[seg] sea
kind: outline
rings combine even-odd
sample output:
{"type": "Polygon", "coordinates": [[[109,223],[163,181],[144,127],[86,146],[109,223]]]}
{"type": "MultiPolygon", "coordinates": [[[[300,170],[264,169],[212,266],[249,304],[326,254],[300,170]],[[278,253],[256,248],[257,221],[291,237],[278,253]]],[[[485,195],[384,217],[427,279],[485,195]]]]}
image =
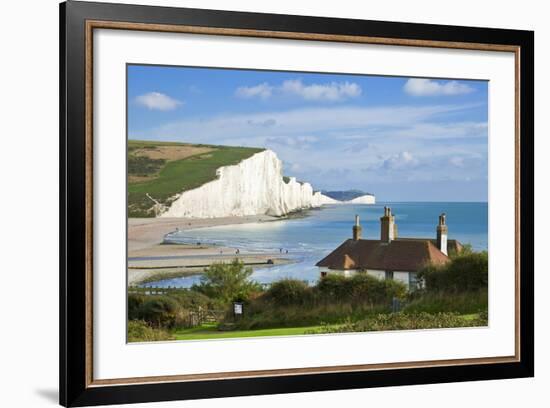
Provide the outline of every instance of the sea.
{"type": "MultiPolygon", "coordinates": [[[[383,203],[372,205],[326,205],[318,209],[307,210],[302,216],[275,221],[212,227],[180,231],[171,235],[172,242],[210,244],[237,248],[243,253],[282,253],[284,257],[292,259],[292,263],[254,269],[251,279],[266,284],[285,278],[299,279],[313,284],[319,279],[319,272],[315,264],[352,235],[355,215],[359,215],[362,228],[362,237],[369,239],[380,239],[380,218],[383,214],[383,206],[389,206],[395,216],[399,237],[435,238],[438,216],[442,213],[446,213],[449,239],[456,239],[465,244],[470,244],[474,250],[488,250],[488,202],[399,202],[383,203]]],[[[200,282],[200,275],[181,277],[143,284],[152,287],[188,287],[200,282]]]]}

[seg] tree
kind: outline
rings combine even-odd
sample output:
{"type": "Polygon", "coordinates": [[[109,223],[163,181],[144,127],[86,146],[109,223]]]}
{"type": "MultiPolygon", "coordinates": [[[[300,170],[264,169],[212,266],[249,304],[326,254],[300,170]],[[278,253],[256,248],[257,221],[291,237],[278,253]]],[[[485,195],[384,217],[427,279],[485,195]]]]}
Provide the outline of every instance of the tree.
{"type": "Polygon", "coordinates": [[[196,285],[192,288],[212,298],[218,299],[227,302],[238,300],[247,300],[251,293],[260,289],[259,285],[249,280],[253,269],[245,267],[243,262],[235,259],[230,263],[214,263],[204,270],[200,285],[196,285]]]}

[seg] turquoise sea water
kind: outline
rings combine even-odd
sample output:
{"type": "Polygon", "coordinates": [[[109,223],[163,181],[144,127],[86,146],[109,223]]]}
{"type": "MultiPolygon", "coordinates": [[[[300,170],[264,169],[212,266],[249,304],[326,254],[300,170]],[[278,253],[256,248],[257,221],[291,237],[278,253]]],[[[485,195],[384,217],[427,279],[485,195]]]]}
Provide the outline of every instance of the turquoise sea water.
{"type": "MultiPolygon", "coordinates": [[[[318,280],[319,272],[315,264],[344,241],[352,236],[352,229],[355,214],[360,216],[363,238],[380,239],[380,219],[385,205],[390,206],[396,218],[399,237],[435,238],[437,221],[440,213],[446,212],[450,239],[456,239],[465,244],[471,244],[475,250],[486,250],[488,246],[488,203],[436,202],[395,202],[372,205],[332,205],[309,211],[306,217],[270,222],[214,227],[183,231],[171,236],[174,241],[189,243],[201,242],[239,248],[243,252],[259,252],[280,253],[280,249],[296,262],[285,265],[256,269],[251,278],[262,283],[268,283],[284,278],[291,278],[305,280],[312,283],[318,280]]],[[[199,275],[160,281],[147,284],[149,286],[189,287],[200,280],[199,275]]]]}

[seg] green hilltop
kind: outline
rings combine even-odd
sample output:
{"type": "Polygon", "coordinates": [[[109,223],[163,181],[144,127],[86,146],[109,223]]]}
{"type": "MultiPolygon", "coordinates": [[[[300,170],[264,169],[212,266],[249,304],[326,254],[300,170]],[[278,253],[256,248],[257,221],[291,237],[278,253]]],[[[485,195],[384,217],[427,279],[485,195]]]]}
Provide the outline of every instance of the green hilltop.
{"type": "Polygon", "coordinates": [[[169,205],[173,196],[184,191],[196,188],[216,178],[216,171],[219,167],[237,164],[241,161],[265,149],[256,148],[164,142],[129,140],[127,145],[128,175],[128,217],[155,217],[154,203],[148,195],[161,204],[169,205]]]}

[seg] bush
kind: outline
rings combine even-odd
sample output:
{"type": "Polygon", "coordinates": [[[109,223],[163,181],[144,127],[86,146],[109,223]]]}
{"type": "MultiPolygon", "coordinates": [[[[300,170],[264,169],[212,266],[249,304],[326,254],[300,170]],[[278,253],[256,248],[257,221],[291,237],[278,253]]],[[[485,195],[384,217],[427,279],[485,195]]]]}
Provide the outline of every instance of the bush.
{"type": "Polygon", "coordinates": [[[127,333],[129,342],[138,342],[155,341],[172,340],[176,338],[164,330],[154,329],[148,326],[146,322],[137,320],[129,320],[128,323],[128,331],[127,333]]]}
{"type": "Polygon", "coordinates": [[[204,294],[193,290],[188,290],[185,289],[177,291],[169,292],[168,296],[176,300],[183,309],[189,309],[193,310],[201,307],[207,309],[214,309],[220,307],[219,302],[216,302],[216,300],[210,298],[204,294]]]}
{"type": "Polygon", "coordinates": [[[356,274],[350,279],[350,283],[352,286],[352,296],[351,300],[355,302],[361,302],[368,301],[373,304],[390,304],[393,298],[398,298],[402,299],[406,297],[407,289],[403,283],[393,280],[382,280],[366,274],[356,274]]]}
{"type": "MultiPolygon", "coordinates": [[[[321,279],[317,286],[309,287],[301,281],[287,279],[273,283],[263,296],[252,300],[247,304],[245,315],[234,324],[236,329],[257,329],[262,328],[299,326],[320,324],[318,322],[339,323],[363,319],[367,316],[390,311],[393,297],[404,298],[406,294],[406,288],[402,283],[391,280],[380,280],[366,274],[358,274],[349,278],[337,275],[329,275],[321,279]]],[[[233,320],[233,316],[228,314],[227,319],[233,320]]]]}
{"type": "Polygon", "coordinates": [[[129,294],[127,299],[128,305],[128,319],[131,320],[140,319],[140,309],[145,301],[146,297],[143,295],[133,294],[129,294]]]}
{"type": "Polygon", "coordinates": [[[174,327],[179,313],[181,312],[181,308],[176,300],[166,296],[148,296],[146,299],[138,310],[138,318],[145,321],[154,327],[164,327],[169,328],[174,327]]]}
{"type": "Polygon", "coordinates": [[[321,297],[327,301],[379,304],[389,304],[394,297],[400,298],[404,298],[406,293],[406,287],[400,282],[392,280],[381,280],[365,273],[361,273],[349,278],[339,275],[330,275],[326,276],[319,281],[317,288],[321,297]]]}
{"type": "Polygon", "coordinates": [[[269,302],[253,302],[245,311],[243,318],[234,322],[234,329],[245,330],[284,327],[292,327],[317,325],[322,322],[334,324],[363,319],[367,316],[376,314],[389,312],[389,305],[383,305],[356,304],[346,303],[325,303],[306,305],[277,306],[269,302]]]}
{"type": "Polygon", "coordinates": [[[419,273],[419,277],[424,280],[427,291],[440,291],[455,292],[474,291],[488,288],[488,256],[487,252],[481,252],[477,253],[473,252],[455,256],[446,265],[438,266],[429,265],[419,273]]]}
{"type": "Polygon", "coordinates": [[[286,306],[287,305],[302,305],[311,301],[312,291],[305,282],[291,279],[285,279],[273,283],[267,291],[265,295],[267,299],[278,305],[286,306]]]}
{"type": "Polygon", "coordinates": [[[330,274],[320,279],[316,288],[322,298],[330,301],[341,302],[351,299],[352,291],[351,279],[345,277],[340,275],[330,274]]]}

